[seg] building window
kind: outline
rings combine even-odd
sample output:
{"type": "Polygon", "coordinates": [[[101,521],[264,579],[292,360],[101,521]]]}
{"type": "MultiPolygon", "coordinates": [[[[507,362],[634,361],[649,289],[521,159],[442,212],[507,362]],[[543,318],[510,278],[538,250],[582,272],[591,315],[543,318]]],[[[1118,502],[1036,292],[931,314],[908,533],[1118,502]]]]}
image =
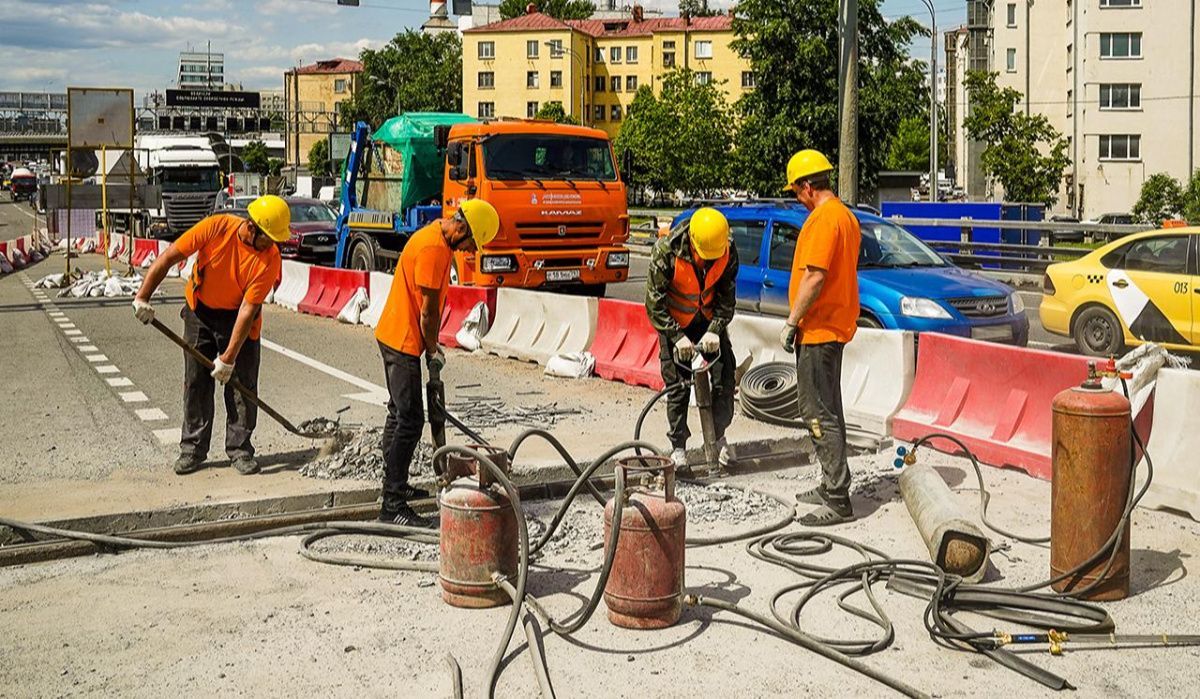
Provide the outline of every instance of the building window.
{"type": "Polygon", "coordinates": [[[335,79],[334,84],[334,93],[342,93],[346,92],[347,87],[347,83],[346,79],[335,79]]]}
{"type": "Polygon", "coordinates": [[[672,51],[676,48],[676,44],[674,40],[667,40],[663,42],[663,51],[669,50],[673,50],[672,51]]]}
{"type": "Polygon", "coordinates": [[[495,118],[495,106],[494,102],[479,102],[477,108],[477,116],[480,118],[495,118]]]}
{"type": "Polygon", "coordinates": [[[1100,0],[1100,8],[1132,8],[1141,7],[1142,3],[1141,0],[1100,0]]]}
{"type": "Polygon", "coordinates": [[[743,71],[741,74],[741,85],[743,89],[751,89],[756,87],[755,77],[753,71],[743,71]]]}
{"type": "Polygon", "coordinates": [[[664,51],[662,58],[662,64],[664,68],[673,68],[675,65],[675,51],[664,51]]]}
{"type": "Polygon", "coordinates": [[[1106,59],[1116,59],[1141,58],[1141,33],[1100,33],[1100,57],[1106,59]]]}
{"type": "Polygon", "coordinates": [[[713,45],[712,41],[696,41],[694,54],[697,59],[709,59],[713,58],[713,45]]]}
{"type": "Polygon", "coordinates": [[[609,62],[615,64],[621,63],[622,55],[620,47],[611,47],[609,55],[609,62]]]}
{"type": "Polygon", "coordinates": [[[594,105],[594,121],[600,122],[601,121],[605,121],[606,110],[604,105],[594,105]]]}
{"type": "Polygon", "coordinates": [[[552,58],[562,58],[564,54],[564,49],[562,40],[549,40],[550,56],[552,58]]]}
{"type": "Polygon", "coordinates": [[[1140,135],[1102,135],[1098,138],[1100,143],[1099,154],[1099,160],[1106,161],[1133,161],[1140,160],[1140,135]]]}
{"type": "Polygon", "coordinates": [[[536,88],[540,87],[540,75],[538,71],[527,71],[527,88],[536,88]]]}
{"type": "Polygon", "coordinates": [[[621,105],[617,104],[611,105],[611,121],[621,121],[622,117],[622,110],[621,105]]]}
{"type": "Polygon", "coordinates": [[[627,76],[625,80],[625,90],[628,92],[636,92],[638,85],[638,81],[637,76],[627,76]]]}
{"type": "Polygon", "coordinates": [[[527,41],[527,58],[534,59],[539,58],[539,42],[535,40],[527,41]]]}
{"type": "Polygon", "coordinates": [[[625,48],[625,63],[634,64],[638,62],[638,47],[634,46],[630,46],[625,48]]]}
{"type": "Polygon", "coordinates": [[[1141,109],[1140,84],[1131,84],[1118,83],[1114,84],[1100,84],[1100,110],[1134,110],[1141,109]]]}
{"type": "Polygon", "coordinates": [[[701,71],[696,73],[696,80],[697,84],[702,85],[706,85],[712,82],[712,73],[708,71],[701,71]]]}
{"type": "Polygon", "coordinates": [[[610,79],[610,88],[612,92],[620,92],[621,90],[622,80],[620,76],[612,76],[610,79]]]}
{"type": "Polygon", "coordinates": [[[556,70],[550,72],[550,88],[562,88],[563,84],[562,70],[556,70]]]}
{"type": "Polygon", "coordinates": [[[1016,13],[1017,7],[1016,3],[1007,3],[1007,27],[1013,28],[1017,26],[1016,13]]]}
{"type": "Polygon", "coordinates": [[[527,118],[535,118],[539,110],[539,103],[536,101],[528,101],[527,104],[527,118]]]}
{"type": "Polygon", "coordinates": [[[492,40],[478,43],[478,58],[482,60],[491,60],[495,58],[495,44],[492,40]]]}
{"type": "Polygon", "coordinates": [[[1072,89],[1068,89],[1066,92],[1066,116],[1069,117],[1073,115],[1074,107],[1074,98],[1072,89]]]}
{"type": "Polygon", "coordinates": [[[1008,48],[1006,51],[1006,72],[1016,72],[1017,52],[1015,48],[1008,48]]]}
{"type": "Polygon", "coordinates": [[[606,90],[606,86],[607,82],[605,76],[596,76],[594,79],[594,92],[603,92],[606,90]]]}
{"type": "Polygon", "coordinates": [[[595,58],[595,63],[605,63],[605,52],[603,48],[596,48],[594,52],[595,58]]]}
{"type": "Polygon", "coordinates": [[[494,72],[490,71],[478,72],[478,89],[494,89],[494,72]]]}

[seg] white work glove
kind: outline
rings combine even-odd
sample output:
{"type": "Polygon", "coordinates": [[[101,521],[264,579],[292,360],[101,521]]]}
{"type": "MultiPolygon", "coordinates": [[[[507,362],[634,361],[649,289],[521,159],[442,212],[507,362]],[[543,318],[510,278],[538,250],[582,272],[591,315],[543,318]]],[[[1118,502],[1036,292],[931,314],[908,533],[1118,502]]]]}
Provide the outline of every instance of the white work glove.
{"type": "Polygon", "coordinates": [[[222,384],[227,384],[233,375],[234,363],[225,364],[218,355],[213,361],[214,368],[210,375],[222,384]]]}
{"type": "Polygon", "coordinates": [[[784,350],[788,353],[794,353],[795,349],[795,343],[798,330],[797,327],[785,323],[784,327],[780,334],[780,342],[784,350]]]}
{"type": "Polygon", "coordinates": [[[720,340],[718,334],[711,332],[706,332],[700,340],[697,346],[701,353],[708,354],[716,353],[719,349],[720,340]]]}
{"type": "Polygon", "coordinates": [[[439,347],[433,354],[427,353],[426,358],[427,367],[428,367],[430,371],[440,371],[445,366],[446,360],[444,353],[439,347]]]}
{"type": "Polygon", "coordinates": [[[675,344],[675,351],[679,360],[683,362],[690,362],[695,354],[695,346],[691,340],[685,335],[681,335],[680,339],[675,344]]]}
{"type": "Polygon", "coordinates": [[[136,319],[144,324],[149,324],[155,319],[155,312],[150,303],[135,298],[132,303],[136,319]]]}

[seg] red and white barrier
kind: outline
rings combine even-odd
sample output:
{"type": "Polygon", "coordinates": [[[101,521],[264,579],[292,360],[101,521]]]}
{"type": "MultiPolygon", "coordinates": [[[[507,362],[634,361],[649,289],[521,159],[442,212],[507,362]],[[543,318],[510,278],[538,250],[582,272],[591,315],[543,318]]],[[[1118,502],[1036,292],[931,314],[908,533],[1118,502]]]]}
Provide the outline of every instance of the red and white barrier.
{"type": "Polygon", "coordinates": [[[599,298],[595,336],[590,351],[596,359],[595,373],[604,379],[644,386],[657,390],[665,386],[660,370],[658,335],[651,325],[644,304],[599,298]]]}
{"type": "Polygon", "coordinates": [[[306,264],[291,260],[284,260],[282,263],[280,283],[273,293],[272,303],[297,312],[299,303],[307,296],[309,287],[311,265],[306,264]]]}
{"type": "Polygon", "coordinates": [[[372,272],[369,276],[369,287],[368,291],[369,305],[360,315],[360,322],[373,328],[377,326],[382,315],[392,283],[393,275],[382,272],[372,272]]]}
{"type": "Polygon", "coordinates": [[[335,318],[348,306],[357,303],[356,294],[361,288],[365,294],[369,281],[367,271],[348,270],[314,266],[310,269],[307,293],[297,306],[299,312],[335,318]]]}

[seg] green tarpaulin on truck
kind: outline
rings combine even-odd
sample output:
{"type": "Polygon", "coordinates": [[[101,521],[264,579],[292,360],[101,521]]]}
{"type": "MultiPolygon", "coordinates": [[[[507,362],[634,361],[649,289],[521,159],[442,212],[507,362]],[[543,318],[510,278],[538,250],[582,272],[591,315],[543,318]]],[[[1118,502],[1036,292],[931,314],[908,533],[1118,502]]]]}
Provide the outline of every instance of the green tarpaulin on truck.
{"type": "MultiPolygon", "coordinates": [[[[444,161],[435,144],[434,129],[438,126],[448,126],[461,123],[477,123],[476,119],[457,113],[408,113],[389,119],[372,135],[373,142],[385,144],[395,150],[403,161],[401,173],[388,172],[401,175],[399,211],[404,211],[429,199],[439,197],[442,190],[444,161]]],[[[384,154],[376,152],[376,157],[386,159],[384,154]]]]}

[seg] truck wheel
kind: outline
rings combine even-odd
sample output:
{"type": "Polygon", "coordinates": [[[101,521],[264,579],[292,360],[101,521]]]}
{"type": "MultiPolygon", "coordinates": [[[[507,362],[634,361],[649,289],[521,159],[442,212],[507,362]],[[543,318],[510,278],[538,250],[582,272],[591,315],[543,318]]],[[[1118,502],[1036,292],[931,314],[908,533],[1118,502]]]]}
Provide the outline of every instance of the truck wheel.
{"type": "Polygon", "coordinates": [[[1092,306],[1082,311],[1075,321],[1072,334],[1074,340],[1081,353],[1089,356],[1106,357],[1120,354],[1124,346],[1123,331],[1119,321],[1111,311],[1101,306],[1092,306]]]}
{"type": "Polygon", "coordinates": [[[361,241],[355,244],[351,252],[350,261],[350,268],[355,270],[376,271],[376,258],[373,246],[365,242],[361,241]]]}
{"type": "Polygon", "coordinates": [[[882,329],[883,327],[881,323],[873,316],[861,311],[857,321],[857,327],[863,328],[882,329]]]}

